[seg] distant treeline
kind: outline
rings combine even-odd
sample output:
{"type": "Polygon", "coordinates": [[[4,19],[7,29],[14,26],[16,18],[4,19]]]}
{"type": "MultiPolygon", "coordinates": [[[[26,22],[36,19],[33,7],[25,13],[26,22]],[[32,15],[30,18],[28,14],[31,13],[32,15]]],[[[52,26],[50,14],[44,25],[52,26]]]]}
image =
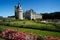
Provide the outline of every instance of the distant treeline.
{"type": "Polygon", "coordinates": [[[55,12],[53,13],[45,13],[41,15],[43,15],[43,19],[60,19],[60,12],[55,12]]]}

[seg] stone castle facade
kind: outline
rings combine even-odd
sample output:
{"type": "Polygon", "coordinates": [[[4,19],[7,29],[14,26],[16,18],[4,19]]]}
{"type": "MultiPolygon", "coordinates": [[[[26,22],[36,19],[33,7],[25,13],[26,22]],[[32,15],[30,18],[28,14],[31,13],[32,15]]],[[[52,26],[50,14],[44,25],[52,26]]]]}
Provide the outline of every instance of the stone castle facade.
{"type": "Polygon", "coordinates": [[[42,15],[40,14],[35,13],[37,12],[33,12],[35,11],[31,9],[25,12],[24,13],[21,5],[22,4],[18,4],[18,6],[15,6],[15,18],[18,19],[23,20],[24,19],[28,19],[32,20],[33,18],[33,20],[38,19],[42,19],[42,15]]]}

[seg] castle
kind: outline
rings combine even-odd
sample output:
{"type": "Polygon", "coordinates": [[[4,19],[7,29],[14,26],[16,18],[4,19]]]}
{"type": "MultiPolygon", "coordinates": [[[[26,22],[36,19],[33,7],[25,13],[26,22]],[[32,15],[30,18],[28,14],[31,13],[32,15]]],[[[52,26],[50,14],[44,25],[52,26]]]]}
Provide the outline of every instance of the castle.
{"type": "Polygon", "coordinates": [[[18,19],[23,20],[24,19],[28,19],[32,20],[33,18],[33,20],[38,19],[42,19],[42,15],[41,14],[37,14],[36,11],[35,13],[33,9],[27,10],[29,11],[23,12],[23,10],[21,4],[19,2],[18,6],[15,6],[15,18],[18,19]]]}

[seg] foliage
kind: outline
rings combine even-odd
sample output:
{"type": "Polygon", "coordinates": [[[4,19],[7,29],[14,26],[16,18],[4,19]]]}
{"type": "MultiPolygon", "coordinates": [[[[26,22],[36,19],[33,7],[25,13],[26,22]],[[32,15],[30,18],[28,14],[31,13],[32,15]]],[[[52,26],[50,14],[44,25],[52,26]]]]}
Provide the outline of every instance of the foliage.
{"type": "Polygon", "coordinates": [[[6,39],[0,38],[0,40],[4,40],[6,39]]]}
{"type": "Polygon", "coordinates": [[[60,38],[59,38],[55,36],[45,36],[43,37],[40,33],[40,36],[35,34],[23,32],[15,30],[9,29],[7,29],[1,33],[0,36],[1,37],[5,39],[2,39],[0,38],[2,40],[6,39],[11,40],[60,40],[60,38]]]}
{"type": "Polygon", "coordinates": [[[16,27],[4,26],[0,25],[0,28],[4,28],[16,30],[24,32],[31,33],[44,36],[55,36],[60,38],[60,32],[56,32],[48,31],[39,30],[33,29],[21,28],[16,27]]]}
{"type": "Polygon", "coordinates": [[[45,13],[41,15],[43,15],[43,19],[60,19],[60,12],[55,12],[53,13],[45,13]]]}
{"type": "Polygon", "coordinates": [[[38,23],[31,20],[26,20],[22,21],[17,21],[5,22],[1,22],[0,25],[10,26],[15,27],[19,27],[32,29],[36,29],[43,30],[52,31],[56,31],[60,32],[60,26],[59,25],[55,26],[55,24],[45,24],[40,22],[38,23]]]}
{"type": "Polygon", "coordinates": [[[38,36],[34,34],[28,33],[17,31],[15,31],[10,29],[6,29],[6,31],[2,32],[0,35],[1,37],[9,40],[37,40],[37,38],[38,36]]]}
{"type": "Polygon", "coordinates": [[[51,36],[46,36],[46,38],[45,36],[46,40],[60,40],[60,38],[55,37],[51,36]]]}
{"type": "Polygon", "coordinates": [[[0,33],[1,33],[6,30],[3,30],[5,29],[0,28],[0,33]]]}
{"type": "Polygon", "coordinates": [[[38,36],[37,40],[45,40],[45,37],[44,37],[40,35],[41,36],[38,36]]]}

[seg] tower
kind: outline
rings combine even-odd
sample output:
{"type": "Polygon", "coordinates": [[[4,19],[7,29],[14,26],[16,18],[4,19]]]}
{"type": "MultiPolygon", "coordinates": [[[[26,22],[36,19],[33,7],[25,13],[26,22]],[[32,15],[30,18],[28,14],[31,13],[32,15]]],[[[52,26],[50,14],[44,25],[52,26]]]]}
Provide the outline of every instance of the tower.
{"type": "Polygon", "coordinates": [[[23,12],[21,4],[19,2],[18,6],[15,6],[15,18],[18,19],[23,20],[23,12]]]}

